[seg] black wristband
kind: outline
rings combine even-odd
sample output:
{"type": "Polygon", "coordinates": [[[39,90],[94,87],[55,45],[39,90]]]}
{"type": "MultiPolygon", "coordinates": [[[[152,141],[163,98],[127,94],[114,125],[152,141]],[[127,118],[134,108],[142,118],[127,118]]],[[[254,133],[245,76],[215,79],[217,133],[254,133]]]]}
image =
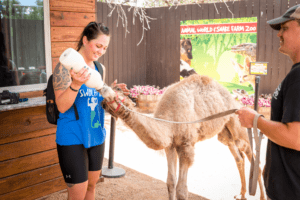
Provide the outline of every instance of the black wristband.
{"type": "Polygon", "coordinates": [[[79,91],[71,87],[71,85],[69,86],[72,91],[77,92],[79,91]]]}

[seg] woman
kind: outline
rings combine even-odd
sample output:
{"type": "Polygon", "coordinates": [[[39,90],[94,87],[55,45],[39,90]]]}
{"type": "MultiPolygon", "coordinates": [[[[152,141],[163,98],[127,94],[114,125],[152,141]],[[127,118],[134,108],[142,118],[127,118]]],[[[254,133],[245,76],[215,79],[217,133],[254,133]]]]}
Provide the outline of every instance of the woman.
{"type": "MultiPolygon", "coordinates": [[[[104,153],[104,143],[106,135],[106,131],[104,127],[104,118],[105,114],[103,109],[100,105],[103,98],[94,88],[89,88],[84,83],[91,77],[86,68],[76,73],[71,69],[70,72],[59,63],[53,73],[53,83],[57,106],[60,113],[57,124],[56,141],[60,166],[66,183],[68,187],[69,200],[77,199],[80,200],[86,199],[87,200],[95,199],[95,187],[100,175],[101,171],[104,153]],[[77,109],[79,118],[77,121],[76,119],[75,109],[77,109]]],[[[110,36],[109,29],[101,23],[91,22],[84,29],[80,37],[77,50],[82,56],[89,67],[97,70],[93,61],[97,61],[105,53],[110,41],[110,36]]],[[[103,74],[105,74],[105,68],[102,64],[103,70],[103,74]]],[[[105,81],[104,75],[102,80],[105,81]]]]}

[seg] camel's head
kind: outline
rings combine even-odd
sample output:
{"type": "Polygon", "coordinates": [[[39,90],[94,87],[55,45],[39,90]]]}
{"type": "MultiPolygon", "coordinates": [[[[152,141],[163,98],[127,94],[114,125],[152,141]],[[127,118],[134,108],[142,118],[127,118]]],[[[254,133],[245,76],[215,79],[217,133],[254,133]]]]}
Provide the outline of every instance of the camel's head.
{"type": "Polygon", "coordinates": [[[104,99],[102,102],[102,107],[107,111],[113,116],[116,118],[120,117],[118,116],[123,116],[123,118],[125,114],[128,113],[122,105],[122,104],[131,109],[134,107],[135,103],[126,95],[123,92],[118,86],[113,87],[113,88],[106,85],[104,85],[102,89],[99,91],[101,95],[102,95],[104,99]]]}

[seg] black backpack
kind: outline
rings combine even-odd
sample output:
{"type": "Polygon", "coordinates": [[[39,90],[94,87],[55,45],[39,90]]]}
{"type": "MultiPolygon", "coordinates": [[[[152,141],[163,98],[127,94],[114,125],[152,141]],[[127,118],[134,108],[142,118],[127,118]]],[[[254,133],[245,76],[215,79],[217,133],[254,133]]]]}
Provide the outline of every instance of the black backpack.
{"type": "MultiPolygon", "coordinates": [[[[55,100],[55,95],[53,85],[53,75],[51,75],[48,80],[47,87],[44,91],[44,96],[46,96],[46,113],[47,119],[49,123],[57,125],[57,120],[59,117],[59,113],[55,100]]],[[[94,61],[94,63],[102,77],[103,79],[103,69],[100,63],[96,61],[94,61]]],[[[76,118],[77,121],[79,118],[78,112],[75,103],[73,105],[74,107],[76,118]]]]}

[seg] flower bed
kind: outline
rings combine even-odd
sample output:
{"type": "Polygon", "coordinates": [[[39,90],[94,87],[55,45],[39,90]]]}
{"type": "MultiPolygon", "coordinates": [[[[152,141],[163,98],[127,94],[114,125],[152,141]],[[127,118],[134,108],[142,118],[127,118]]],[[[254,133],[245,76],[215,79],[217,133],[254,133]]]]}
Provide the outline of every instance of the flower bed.
{"type": "Polygon", "coordinates": [[[134,86],[134,87],[130,89],[130,95],[132,98],[136,98],[137,106],[138,107],[140,112],[149,113],[153,113],[160,98],[166,89],[167,88],[160,89],[153,86],[145,85],[147,86],[134,86]]]}
{"type": "Polygon", "coordinates": [[[147,86],[132,86],[134,87],[130,89],[130,93],[131,97],[136,98],[139,96],[137,95],[159,95],[163,94],[166,89],[167,88],[159,89],[159,87],[155,88],[154,86],[145,85],[147,86]]]}
{"type": "MultiPolygon", "coordinates": [[[[261,107],[271,107],[271,98],[259,98],[258,102],[258,106],[261,107]]],[[[254,98],[252,97],[244,97],[240,100],[243,105],[250,106],[254,105],[254,98]]]]}
{"type": "MultiPolygon", "coordinates": [[[[271,97],[267,97],[269,98],[259,98],[258,103],[258,113],[263,114],[266,119],[270,119],[271,103],[271,97]]],[[[252,109],[254,109],[254,98],[252,97],[243,97],[240,101],[241,104],[252,109]]]]}

